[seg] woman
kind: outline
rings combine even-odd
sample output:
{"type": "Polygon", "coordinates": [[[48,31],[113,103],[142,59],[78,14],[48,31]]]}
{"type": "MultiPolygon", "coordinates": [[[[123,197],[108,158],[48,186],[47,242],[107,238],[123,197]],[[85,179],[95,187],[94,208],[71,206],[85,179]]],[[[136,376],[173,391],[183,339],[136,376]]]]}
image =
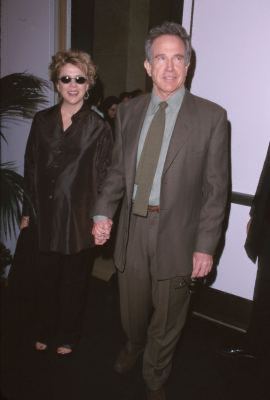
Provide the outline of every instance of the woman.
{"type": "Polygon", "coordinates": [[[35,115],[28,140],[25,155],[25,188],[30,197],[34,210],[35,217],[26,201],[23,210],[21,230],[34,223],[37,227],[39,246],[37,269],[38,281],[37,294],[37,327],[35,348],[39,351],[46,350],[51,337],[56,341],[57,353],[61,355],[70,354],[80,338],[82,315],[86,299],[87,277],[90,265],[91,218],[91,210],[102,184],[110,159],[110,152],[112,145],[112,135],[108,125],[83,102],[88,96],[88,90],[94,84],[95,67],[89,55],[82,51],[59,52],[53,57],[50,66],[50,77],[60,98],[59,104],[39,112],[35,115]]]}

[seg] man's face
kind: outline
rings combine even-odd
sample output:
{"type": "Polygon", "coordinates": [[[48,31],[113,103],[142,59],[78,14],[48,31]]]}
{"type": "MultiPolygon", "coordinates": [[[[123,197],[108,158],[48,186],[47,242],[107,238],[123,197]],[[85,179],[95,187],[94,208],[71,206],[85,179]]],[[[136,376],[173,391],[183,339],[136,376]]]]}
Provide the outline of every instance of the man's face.
{"type": "Polygon", "coordinates": [[[190,65],[185,65],[185,46],[183,42],[179,37],[172,35],[163,35],[154,40],[151,49],[151,58],[150,62],[146,60],[144,65],[148,74],[152,79],[154,93],[164,100],[168,99],[174,92],[183,86],[186,78],[188,67],[190,65]]]}

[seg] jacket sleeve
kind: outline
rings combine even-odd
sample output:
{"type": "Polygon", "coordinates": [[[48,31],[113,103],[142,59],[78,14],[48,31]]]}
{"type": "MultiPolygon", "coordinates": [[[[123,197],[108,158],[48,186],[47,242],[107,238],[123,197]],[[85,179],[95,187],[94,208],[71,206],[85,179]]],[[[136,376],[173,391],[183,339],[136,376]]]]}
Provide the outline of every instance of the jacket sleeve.
{"type": "Polygon", "coordinates": [[[259,181],[254,198],[251,209],[250,210],[250,216],[252,217],[254,216],[256,212],[257,204],[260,203],[260,199],[264,190],[264,185],[266,185],[266,175],[269,174],[270,168],[270,143],[269,145],[266,157],[262,171],[260,177],[259,181]]]}
{"type": "Polygon", "coordinates": [[[96,163],[97,185],[97,193],[101,193],[104,182],[107,175],[108,169],[111,164],[112,157],[113,139],[112,132],[110,127],[108,123],[105,123],[99,138],[97,148],[96,163]]]}
{"type": "Polygon", "coordinates": [[[105,216],[109,218],[113,218],[124,192],[124,179],[123,156],[123,147],[121,129],[121,120],[120,115],[118,110],[115,131],[115,139],[113,147],[111,164],[110,164],[96,203],[93,212],[92,216],[99,215],[105,216]]]}
{"type": "Polygon", "coordinates": [[[202,202],[197,233],[197,238],[195,246],[195,251],[201,252],[214,255],[217,245],[221,235],[226,206],[228,199],[229,163],[228,148],[228,124],[226,111],[222,109],[218,114],[213,117],[212,131],[208,146],[207,155],[204,172],[202,194],[202,202]]]}

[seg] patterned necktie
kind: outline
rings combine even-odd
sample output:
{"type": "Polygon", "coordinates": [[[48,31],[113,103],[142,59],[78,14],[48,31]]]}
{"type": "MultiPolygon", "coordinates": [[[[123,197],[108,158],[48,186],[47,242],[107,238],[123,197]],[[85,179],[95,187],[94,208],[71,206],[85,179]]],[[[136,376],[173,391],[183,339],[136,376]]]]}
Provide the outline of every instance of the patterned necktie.
{"type": "Polygon", "coordinates": [[[148,207],[150,193],[152,188],[154,178],[159,158],[165,127],[165,110],[168,105],[166,102],[160,102],[158,111],[157,111],[151,123],[146,137],[136,173],[135,182],[137,186],[137,189],[132,211],[135,215],[146,216],[148,207]]]}

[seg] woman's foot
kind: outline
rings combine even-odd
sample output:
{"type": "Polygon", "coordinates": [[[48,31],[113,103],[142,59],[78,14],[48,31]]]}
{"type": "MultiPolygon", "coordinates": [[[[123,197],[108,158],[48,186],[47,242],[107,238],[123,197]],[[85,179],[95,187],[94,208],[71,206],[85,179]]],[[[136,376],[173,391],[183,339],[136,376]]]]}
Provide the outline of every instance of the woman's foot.
{"type": "Polygon", "coordinates": [[[47,344],[37,341],[35,344],[35,349],[38,351],[45,351],[47,348],[47,344]]]}
{"type": "Polygon", "coordinates": [[[56,351],[58,355],[65,355],[63,356],[71,354],[73,350],[72,345],[64,344],[66,345],[62,345],[56,348],[58,349],[56,351]]]}

